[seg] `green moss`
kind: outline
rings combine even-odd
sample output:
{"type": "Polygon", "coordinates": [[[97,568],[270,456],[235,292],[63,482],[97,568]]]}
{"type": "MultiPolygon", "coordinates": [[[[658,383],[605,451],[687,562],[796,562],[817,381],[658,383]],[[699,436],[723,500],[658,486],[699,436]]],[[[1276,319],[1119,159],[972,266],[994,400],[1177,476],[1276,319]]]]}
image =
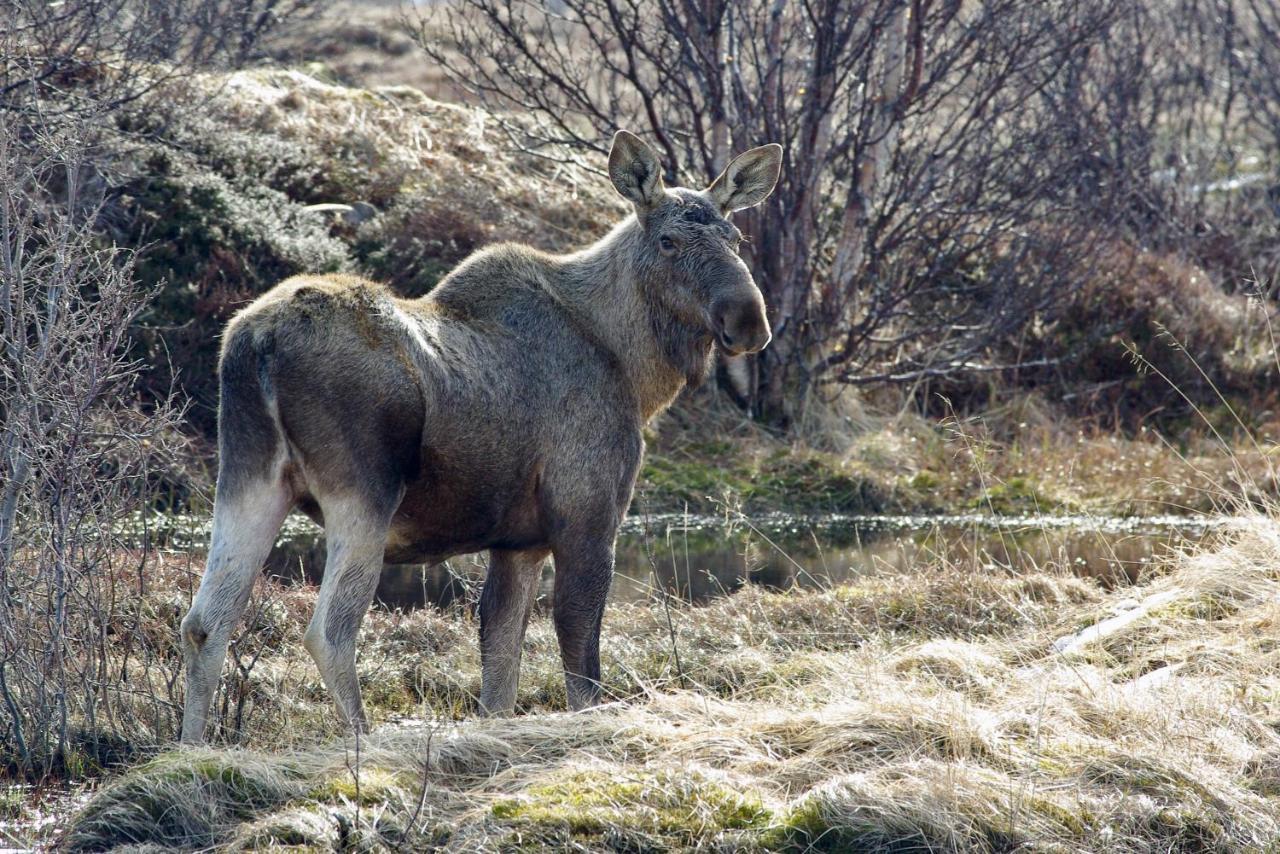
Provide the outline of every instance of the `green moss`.
{"type": "Polygon", "coordinates": [[[686,507],[699,509],[708,507],[715,499],[743,495],[752,485],[734,470],[720,467],[711,462],[688,458],[677,459],[656,454],[648,454],[641,475],[641,488],[656,509],[669,509],[678,511],[686,507]]]}
{"type": "Polygon", "coordinates": [[[311,800],[331,803],[345,801],[367,805],[374,805],[386,801],[388,797],[397,794],[402,787],[396,775],[381,769],[366,767],[361,770],[358,784],[353,770],[341,769],[336,776],[310,789],[305,797],[311,800]]]}
{"type": "Polygon", "coordinates": [[[920,854],[924,852],[960,850],[1000,851],[1020,850],[1025,840],[1008,815],[985,811],[967,816],[954,828],[926,812],[915,812],[911,806],[879,801],[873,798],[861,806],[843,802],[839,794],[819,791],[803,798],[788,811],[778,825],[767,830],[761,837],[763,847],[772,850],[804,852],[832,852],[867,851],[920,854]]]}
{"type": "Polygon", "coordinates": [[[1000,515],[1030,514],[1063,511],[1069,511],[1073,509],[1068,502],[1056,499],[1045,492],[1038,482],[1031,478],[1023,476],[1013,476],[1002,482],[990,485],[970,503],[975,509],[984,510],[1000,515]]]}
{"type": "Polygon", "coordinates": [[[816,838],[828,829],[828,823],[824,817],[820,801],[815,798],[805,798],[787,812],[780,823],[766,834],[766,844],[770,847],[777,847],[789,837],[816,838]]]}
{"type": "Polygon", "coordinates": [[[518,797],[499,800],[490,808],[494,818],[506,822],[565,828],[575,837],[595,837],[619,830],[653,835],[686,844],[706,840],[725,830],[763,829],[769,825],[772,816],[757,796],[737,791],[700,775],[670,771],[608,774],[596,771],[576,771],[564,777],[526,788],[518,797]]]}
{"type": "Polygon", "coordinates": [[[857,513],[878,512],[884,509],[887,502],[883,485],[845,466],[838,466],[817,456],[788,452],[768,459],[751,480],[751,486],[746,495],[749,503],[771,503],[775,500],[793,512],[830,512],[857,513]]]}
{"type": "Polygon", "coordinates": [[[1084,810],[1074,812],[1054,801],[1041,797],[1030,796],[1025,803],[1026,808],[1059,824],[1074,836],[1084,836],[1093,820],[1092,814],[1084,810]]]}
{"type": "Polygon", "coordinates": [[[1199,620],[1214,621],[1228,618],[1240,611],[1241,603],[1226,590],[1207,590],[1193,596],[1183,597],[1150,611],[1146,620],[1153,622],[1184,620],[1199,620]]]}
{"type": "Polygon", "coordinates": [[[678,512],[686,508],[699,512],[713,512],[724,502],[748,512],[784,511],[794,513],[867,513],[883,511],[890,504],[886,485],[871,475],[820,454],[781,450],[762,459],[734,458],[728,442],[707,442],[684,449],[679,457],[650,452],[639,479],[650,508],[678,512]]]}
{"type": "Polygon", "coordinates": [[[769,850],[807,852],[881,851],[886,852],[946,850],[948,846],[942,845],[934,849],[929,838],[922,835],[913,840],[911,846],[904,847],[901,841],[887,838],[884,827],[871,820],[860,820],[849,815],[835,822],[829,814],[821,798],[811,796],[803,799],[786,813],[780,823],[765,831],[761,838],[762,846],[769,850]]]}
{"type": "Polygon", "coordinates": [[[909,487],[915,490],[923,492],[932,492],[938,489],[941,485],[941,478],[936,474],[930,471],[920,471],[910,478],[908,482],[909,487]]]}
{"type": "Polygon", "coordinates": [[[302,807],[271,814],[240,829],[226,848],[231,851],[252,851],[271,850],[286,847],[296,851],[330,852],[335,850],[338,841],[337,822],[325,809],[313,807],[302,807]]]}

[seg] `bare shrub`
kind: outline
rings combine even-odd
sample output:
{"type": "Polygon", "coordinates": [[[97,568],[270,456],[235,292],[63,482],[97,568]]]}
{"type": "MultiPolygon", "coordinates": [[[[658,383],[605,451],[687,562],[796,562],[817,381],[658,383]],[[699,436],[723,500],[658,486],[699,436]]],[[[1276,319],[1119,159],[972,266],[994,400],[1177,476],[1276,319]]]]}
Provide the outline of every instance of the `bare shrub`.
{"type": "Polygon", "coordinates": [[[169,693],[177,670],[157,663],[154,644],[138,634],[140,591],[147,587],[150,555],[128,523],[148,507],[153,472],[168,465],[180,412],[171,399],[154,400],[140,409],[134,391],[142,366],[127,357],[129,326],[148,296],[133,282],[131,254],[95,239],[93,192],[84,186],[87,140],[68,126],[20,141],[7,125],[0,126],[0,561],[0,763],[29,777],[76,771],[86,759],[111,759],[111,754],[169,734],[173,710],[169,693]]]}
{"type": "Polygon", "coordinates": [[[589,0],[567,0],[550,14],[537,2],[462,0],[426,19],[421,43],[476,99],[522,115],[506,125],[514,145],[550,158],[574,159],[558,151],[601,151],[615,126],[647,131],[671,170],[697,177],[718,174],[730,151],[767,141],[781,142],[786,152],[781,182],[768,204],[742,217],[751,245],[745,254],[771,308],[776,342],[760,357],[754,391],[755,408],[776,422],[792,422],[813,391],[849,383],[904,382],[969,370],[987,349],[1063,299],[1077,283],[1063,273],[1091,252],[1091,234],[1105,223],[1079,214],[1078,175],[1061,167],[1072,154],[1065,127],[1039,93],[1066,77],[1083,75],[1092,47],[1114,16],[1113,4],[1083,0],[1038,4],[991,0],[980,3],[823,0],[812,4],[589,0]],[[1029,274],[1021,259],[1031,254],[1060,261],[1029,274]]]}
{"type": "Polygon", "coordinates": [[[1232,102],[1232,118],[1245,127],[1237,135],[1243,138],[1242,153],[1235,166],[1235,174],[1218,185],[1240,200],[1244,209],[1234,224],[1234,230],[1249,239],[1233,241],[1238,272],[1248,263],[1248,280],[1273,282],[1269,296],[1275,299],[1274,283],[1280,281],[1280,247],[1275,239],[1280,213],[1280,6],[1271,0],[1239,0],[1224,6],[1223,14],[1211,17],[1223,31],[1222,61],[1229,66],[1232,95],[1239,93],[1240,106],[1232,102]]]}
{"type": "Polygon", "coordinates": [[[1122,5],[1090,52],[1090,61],[1082,74],[1060,77],[1042,94],[1066,128],[1075,153],[1068,173],[1087,177],[1088,188],[1110,187],[1105,195],[1089,197],[1091,209],[1103,208],[1121,235],[1159,251],[1178,254],[1210,271],[1220,288],[1233,291],[1256,272],[1264,278],[1274,274],[1277,217],[1275,169],[1280,140],[1276,124],[1280,52],[1274,39],[1280,14],[1273,2],[1198,0],[1153,0],[1122,5]]]}
{"type": "Polygon", "coordinates": [[[318,13],[324,0],[66,0],[57,4],[34,0],[13,0],[6,4],[7,23],[0,25],[0,112],[28,116],[39,115],[45,123],[63,117],[83,116],[132,103],[164,83],[200,67],[215,65],[239,67],[261,56],[271,39],[318,13]]]}
{"type": "Polygon", "coordinates": [[[558,161],[576,161],[575,151],[602,151],[614,126],[640,130],[653,140],[670,170],[694,178],[717,173],[729,151],[765,141],[780,141],[786,150],[782,181],[768,205],[746,215],[747,258],[771,308],[776,342],[759,357],[747,396],[773,423],[794,423],[815,393],[826,396],[848,385],[1003,382],[1020,375],[1070,372],[1064,354],[1021,352],[1016,343],[1031,328],[1053,324],[1087,282],[1111,274],[1126,289],[1132,268],[1102,269],[1116,257],[1106,249],[1117,238],[1202,266],[1218,294],[1238,290],[1246,278],[1272,278],[1277,207],[1274,172],[1280,52],[1273,37],[1280,29],[1275,3],[1157,0],[1141,3],[1077,0],[1033,4],[994,0],[965,4],[940,0],[827,0],[805,4],[664,0],[566,0],[552,9],[528,0],[463,0],[435,8],[421,21],[420,42],[471,97],[511,116],[505,127],[513,146],[558,161]]]}

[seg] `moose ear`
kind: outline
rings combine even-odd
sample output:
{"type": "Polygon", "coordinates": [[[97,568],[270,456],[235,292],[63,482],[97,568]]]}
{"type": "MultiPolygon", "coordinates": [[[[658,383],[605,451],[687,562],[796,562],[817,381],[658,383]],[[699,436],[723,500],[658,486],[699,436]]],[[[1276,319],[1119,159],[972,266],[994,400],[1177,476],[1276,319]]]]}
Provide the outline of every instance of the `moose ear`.
{"type": "Polygon", "coordinates": [[[782,147],[775,143],[754,148],[736,157],[719,177],[708,187],[707,192],[724,214],[756,205],[763,201],[774,189],[780,172],[782,153],[782,147]]]}
{"type": "Polygon", "coordinates": [[[663,195],[664,187],[661,175],[661,166],[655,153],[643,140],[628,131],[620,130],[614,136],[608,164],[609,176],[616,190],[635,205],[639,212],[655,206],[663,195]]]}

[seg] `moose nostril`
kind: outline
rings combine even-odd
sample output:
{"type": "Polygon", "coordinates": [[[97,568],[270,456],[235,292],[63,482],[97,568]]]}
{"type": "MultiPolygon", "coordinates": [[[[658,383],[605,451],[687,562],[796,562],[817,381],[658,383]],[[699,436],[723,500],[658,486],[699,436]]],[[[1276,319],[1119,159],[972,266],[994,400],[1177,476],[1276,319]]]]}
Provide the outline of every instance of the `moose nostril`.
{"type": "Polygon", "coordinates": [[[734,338],[729,332],[729,322],[728,313],[721,313],[717,319],[717,325],[720,339],[724,345],[732,345],[734,338]]]}

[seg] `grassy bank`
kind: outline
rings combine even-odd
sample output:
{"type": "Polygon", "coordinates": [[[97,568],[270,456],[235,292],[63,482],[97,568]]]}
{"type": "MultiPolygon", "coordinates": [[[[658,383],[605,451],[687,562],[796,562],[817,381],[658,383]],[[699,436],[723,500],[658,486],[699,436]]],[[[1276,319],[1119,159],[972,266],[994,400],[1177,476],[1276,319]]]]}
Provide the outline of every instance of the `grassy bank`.
{"type": "Polygon", "coordinates": [[[361,676],[380,727],[360,743],[329,738],[328,709],[296,642],[300,624],[288,602],[277,603],[277,631],[252,676],[255,711],[246,722],[241,748],[168,751],[112,781],[69,823],[61,842],[74,851],[137,845],[255,849],[281,845],[474,849],[749,850],[1259,850],[1278,835],[1277,648],[1272,640],[1280,613],[1280,536],[1271,520],[1258,520],[1201,555],[1176,555],[1142,585],[1106,592],[1053,566],[1015,578],[981,567],[939,563],[905,576],[875,576],[830,592],[771,594],[749,589],[704,608],[614,607],[605,618],[606,686],[615,702],[587,714],[565,715],[550,624],[539,617],[531,628],[517,718],[488,721],[473,718],[478,669],[471,620],[456,614],[374,615],[361,656],[361,676]]]}
{"type": "Polygon", "coordinates": [[[638,505],[654,511],[714,513],[726,507],[752,513],[776,511],[807,513],[892,513],[1091,514],[1113,516],[1174,515],[1210,512],[1263,502],[1275,492],[1278,424],[1264,423],[1254,428],[1214,431],[1203,423],[1173,438],[1154,430],[1122,431],[1091,427],[1034,395],[1017,394],[977,415],[932,418],[910,413],[832,417],[808,434],[780,440],[724,407],[678,407],[655,427],[638,489],[638,505]]]}

